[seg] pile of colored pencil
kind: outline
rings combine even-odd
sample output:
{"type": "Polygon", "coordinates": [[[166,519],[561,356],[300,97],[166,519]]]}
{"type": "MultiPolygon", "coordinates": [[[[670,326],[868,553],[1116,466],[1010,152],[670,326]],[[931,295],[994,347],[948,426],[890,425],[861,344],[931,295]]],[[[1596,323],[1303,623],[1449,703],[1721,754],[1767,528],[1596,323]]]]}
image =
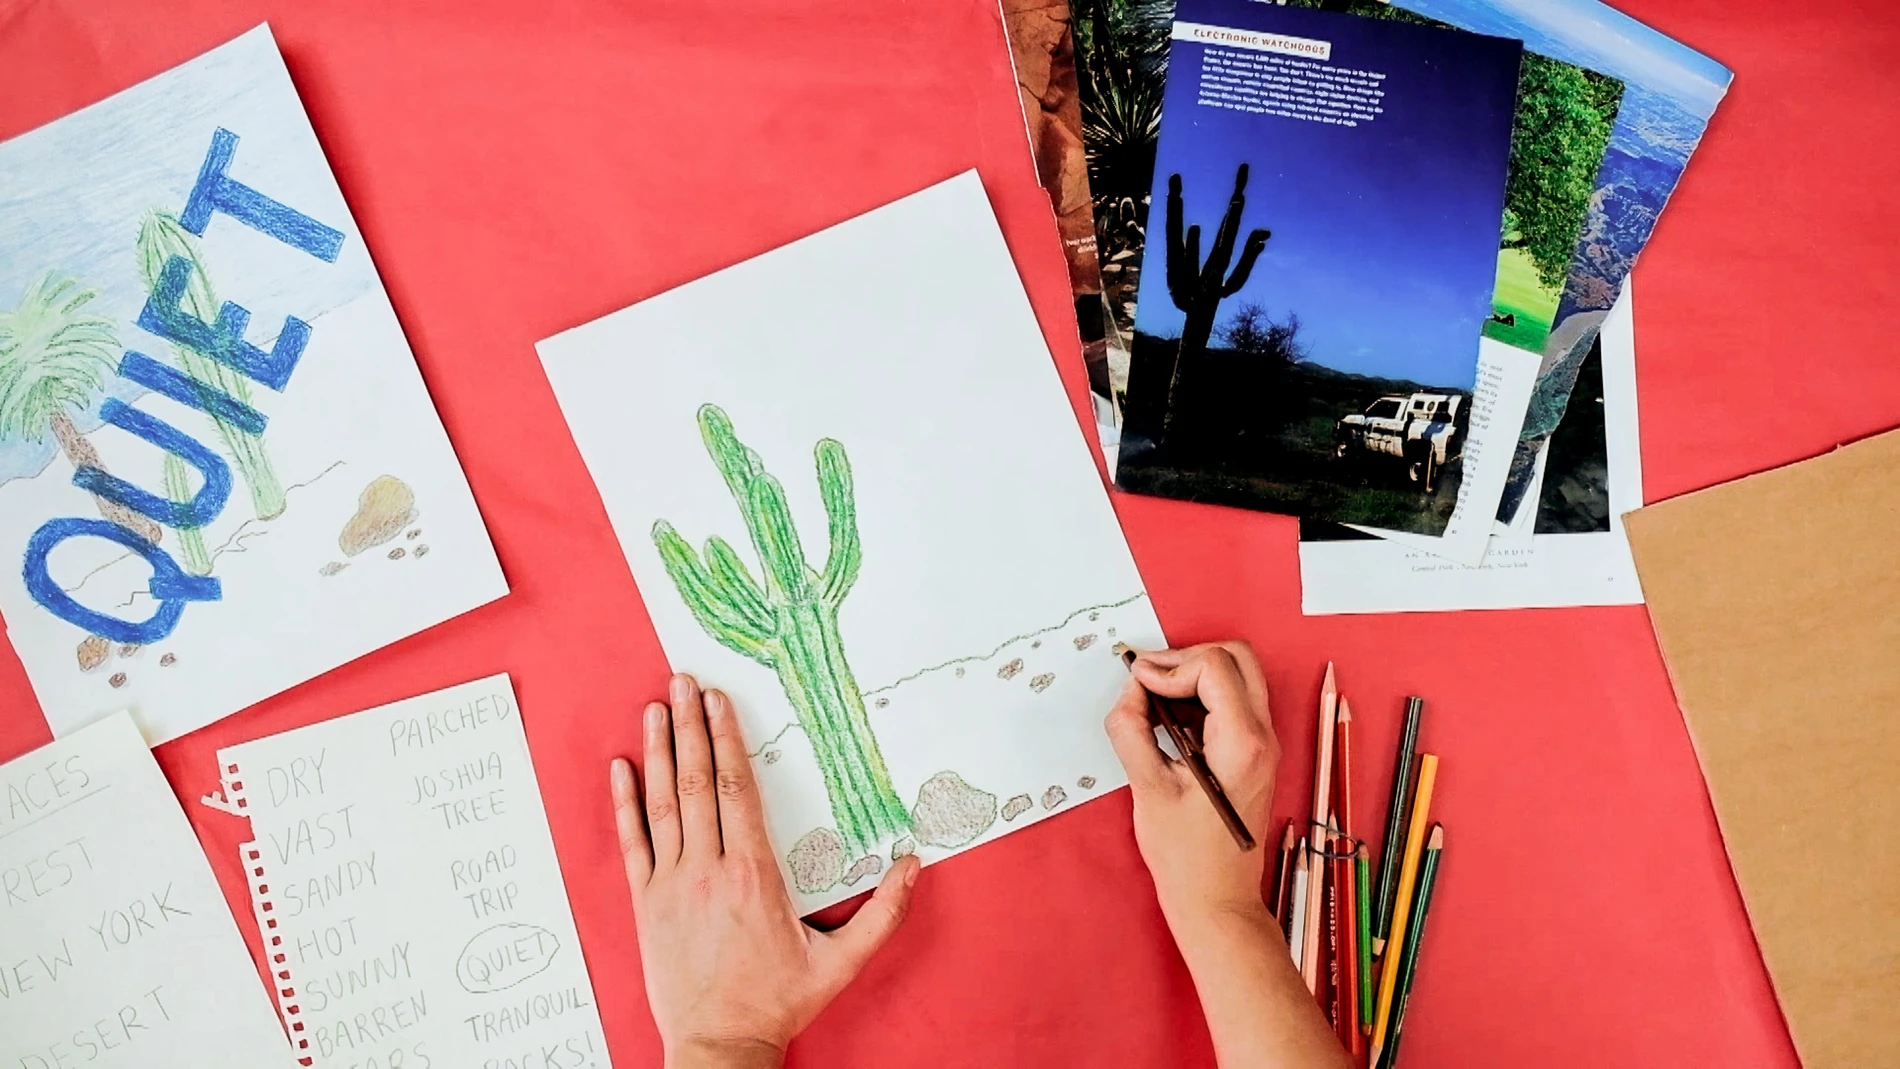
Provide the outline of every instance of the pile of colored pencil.
{"type": "Polygon", "coordinates": [[[1445,837],[1443,826],[1428,823],[1439,763],[1436,754],[1416,752],[1424,701],[1409,697],[1394,769],[1391,805],[1383,847],[1355,836],[1352,803],[1351,709],[1338,692],[1334,667],[1328,664],[1321,692],[1316,736],[1313,815],[1303,836],[1292,819],[1286,823],[1274,886],[1274,909],[1288,940],[1292,958],[1356,1062],[1364,1055],[1368,1069],[1390,1069],[1394,1066],[1445,837]],[[1380,874],[1375,889],[1371,873],[1374,850],[1380,855],[1380,874]]]}

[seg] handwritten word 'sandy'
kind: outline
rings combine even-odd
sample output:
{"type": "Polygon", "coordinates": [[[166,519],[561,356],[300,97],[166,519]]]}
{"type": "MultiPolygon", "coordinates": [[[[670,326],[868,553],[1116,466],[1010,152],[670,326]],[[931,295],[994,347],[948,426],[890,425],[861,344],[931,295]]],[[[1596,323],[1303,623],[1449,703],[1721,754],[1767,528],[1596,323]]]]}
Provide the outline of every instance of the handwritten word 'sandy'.
{"type": "MultiPolygon", "coordinates": [[[[217,579],[189,574],[164,549],[127,526],[104,520],[55,517],[29,538],[24,565],[25,585],[35,601],[61,619],[119,644],[144,645],[162,640],[174,630],[188,602],[221,600],[223,588],[217,579]],[[141,556],[153,570],[147,588],[159,607],[147,620],[131,622],[91,610],[66,593],[49,575],[48,559],[55,548],[74,537],[111,541],[141,556]]],[[[174,254],[168,259],[136,320],[140,328],[217,361],[274,391],[283,392],[308,342],[311,327],[290,315],[268,352],[243,339],[251,312],[235,303],[223,302],[214,321],[206,322],[182,307],[194,266],[188,258],[174,254]]],[[[220,455],[171,425],[113,398],[101,406],[100,418],[191,464],[203,481],[190,500],[179,501],[144,490],[91,465],[81,466],[71,480],[81,489],[179,531],[202,528],[221,515],[233,486],[229,467],[220,455]]],[[[233,179],[227,173],[238,144],[238,135],[219,127],[178,221],[200,238],[214,215],[223,214],[324,262],[335,263],[345,235],[233,179]]],[[[251,434],[261,434],[268,421],[263,414],[212,385],[129,349],[118,367],[119,376],[251,434]]]]}

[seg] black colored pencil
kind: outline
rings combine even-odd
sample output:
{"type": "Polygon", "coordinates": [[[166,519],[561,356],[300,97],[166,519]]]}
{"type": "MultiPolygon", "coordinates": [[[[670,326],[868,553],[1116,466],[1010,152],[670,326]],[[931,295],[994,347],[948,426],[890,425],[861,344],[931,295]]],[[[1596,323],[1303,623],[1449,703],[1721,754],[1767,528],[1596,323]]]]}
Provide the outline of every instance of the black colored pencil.
{"type": "Polygon", "coordinates": [[[1373,929],[1372,950],[1375,956],[1383,954],[1392,919],[1392,908],[1398,880],[1411,792],[1412,770],[1424,700],[1414,696],[1407,699],[1405,721],[1395,763],[1392,794],[1385,839],[1381,846],[1381,873],[1373,929]]]}

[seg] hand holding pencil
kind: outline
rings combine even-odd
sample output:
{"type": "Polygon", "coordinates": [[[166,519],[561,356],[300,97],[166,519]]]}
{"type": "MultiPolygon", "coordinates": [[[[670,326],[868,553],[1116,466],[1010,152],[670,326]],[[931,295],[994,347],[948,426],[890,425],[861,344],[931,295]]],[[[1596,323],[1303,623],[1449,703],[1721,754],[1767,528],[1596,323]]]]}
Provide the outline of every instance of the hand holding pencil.
{"type": "MultiPolygon", "coordinates": [[[[1253,840],[1261,840],[1272,800],[1281,749],[1269,720],[1265,680],[1250,648],[1237,642],[1142,654],[1131,664],[1131,679],[1105,724],[1130,781],[1136,842],[1155,883],[1162,910],[1200,995],[1218,1061],[1224,1065],[1284,1065],[1315,1069],[1344,1069],[1351,1063],[1289,955],[1286,940],[1265,901],[1263,881],[1269,849],[1242,849],[1220,814],[1218,804],[1187,763],[1168,756],[1157,743],[1149,696],[1181,700],[1196,699],[1207,710],[1204,722],[1195,726],[1207,767],[1253,840]]],[[[1309,859],[1286,850],[1298,869],[1309,859]]],[[[1288,881],[1306,878],[1289,870],[1288,881]]]]}
{"type": "Polygon", "coordinates": [[[1197,729],[1207,766],[1253,838],[1262,836],[1272,798],[1280,749],[1268,718],[1265,682],[1255,657],[1245,643],[1226,643],[1140,654],[1132,664],[1130,682],[1105,723],[1134,794],[1136,839],[1154,877],[1162,906],[1170,918],[1210,907],[1266,910],[1261,887],[1267,850],[1241,850],[1185,762],[1171,758],[1159,748],[1150,714],[1149,693],[1174,700],[1198,699],[1208,713],[1197,729]]]}

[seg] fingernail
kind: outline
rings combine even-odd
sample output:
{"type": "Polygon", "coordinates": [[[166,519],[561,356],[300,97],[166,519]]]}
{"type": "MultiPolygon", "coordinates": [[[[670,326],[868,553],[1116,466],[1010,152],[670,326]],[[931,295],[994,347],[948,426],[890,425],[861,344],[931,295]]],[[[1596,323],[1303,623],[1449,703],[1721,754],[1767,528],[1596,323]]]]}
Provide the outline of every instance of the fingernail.
{"type": "Polygon", "coordinates": [[[691,696],[693,681],[691,677],[682,673],[674,676],[671,681],[669,690],[673,703],[678,704],[687,701],[691,696]]]}
{"type": "Polygon", "coordinates": [[[730,711],[730,704],[723,692],[716,689],[709,689],[704,694],[704,703],[709,717],[724,716],[730,711]]]}
{"type": "Polygon", "coordinates": [[[667,710],[665,705],[655,702],[648,705],[645,712],[645,724],[648,731],[657,731],[662,728],[667,710]]]}
{"type": "Polygon", "coordinates": [[[623,784],[629,772],[628,766],[625,759],[616,757],[610,761],[610,782],[616,786],[623,784]]]}
{"type": "Polygon", "coordinates": [[[903,878],[904,886],[908,889],[912,887],[916,881],[921,870],[921,862],[911,866],[903,878]]]}

